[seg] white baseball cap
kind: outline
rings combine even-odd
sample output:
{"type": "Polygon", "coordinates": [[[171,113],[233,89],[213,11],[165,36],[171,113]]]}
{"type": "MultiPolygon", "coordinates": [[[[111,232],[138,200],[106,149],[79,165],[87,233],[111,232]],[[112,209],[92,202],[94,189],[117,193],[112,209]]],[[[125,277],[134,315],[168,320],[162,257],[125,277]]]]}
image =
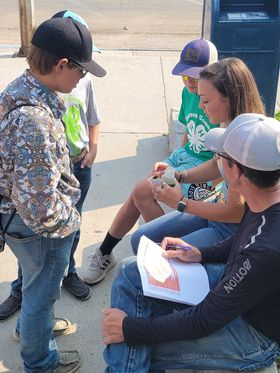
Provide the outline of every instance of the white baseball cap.
{"type": "Polygon", "coordinates": [[[208,149],[216,153],[227,153],[232,159],[249,168],[262,171],[272,171],[280,169],[280,122],[273,118],[267,117],[261,114],[248,113],[239,115],[231,122],[227,128],[219,128],[211,129],[207,134],[205,140],[205,144],[208,149]]]}

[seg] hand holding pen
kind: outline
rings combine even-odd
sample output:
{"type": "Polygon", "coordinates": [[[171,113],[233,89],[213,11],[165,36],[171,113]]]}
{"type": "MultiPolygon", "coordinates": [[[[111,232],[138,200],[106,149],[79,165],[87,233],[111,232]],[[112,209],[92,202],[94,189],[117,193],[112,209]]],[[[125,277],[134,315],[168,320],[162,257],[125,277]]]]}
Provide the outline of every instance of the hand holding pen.
{"type": "Polygon", "coordinates": [[[183,250],[187,251],[192,250],[192,247],[191,246],[186,244],[182,245],[183,244],[178,244],[168,243],[166,247],[166,250],[183,250]]]}
{"type": "Polygon", "coordinates": [[[160,246],[165,250],[162,255],[166,258],[170,259],[171,258],[175,258],[179,259],[184,262],[193,263],[202,261],[201,260],[201,254],[199,250],[199,249],[194,246],[187,243],[179,238],[169,237],[165,237],[161,243],[160,242],[160,246]]]}

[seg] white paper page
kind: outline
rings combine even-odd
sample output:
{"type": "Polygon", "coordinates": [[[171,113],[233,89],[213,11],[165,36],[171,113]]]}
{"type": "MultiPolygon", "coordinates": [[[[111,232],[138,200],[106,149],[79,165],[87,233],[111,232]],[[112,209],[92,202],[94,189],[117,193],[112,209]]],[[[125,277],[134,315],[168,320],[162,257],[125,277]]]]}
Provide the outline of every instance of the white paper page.
{"type": "Polygon", "coordinates": [[[145,236],[142,236],[138,247],[137,262],[142,282],[143,290],[145,295],[192,305],[195,305],[201,302],[209,292],[209,283],[206,271],[202,265],[198,263],[185,263],[176,259],[167,259],[162,256],[163,249],[145,236]]]}

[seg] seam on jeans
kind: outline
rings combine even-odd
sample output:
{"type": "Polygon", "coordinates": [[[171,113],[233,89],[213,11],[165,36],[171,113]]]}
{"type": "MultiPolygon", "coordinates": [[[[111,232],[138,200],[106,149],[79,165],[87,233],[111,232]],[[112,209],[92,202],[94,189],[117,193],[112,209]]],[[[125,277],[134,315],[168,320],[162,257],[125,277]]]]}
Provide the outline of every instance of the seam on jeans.
{"type": "MultiPolygon", "coordinates": [[[[52,239],[51,242],[50,249],[51,255],[52,255],[50,259],[51,265],[51,279],[50,283],[54,283],[53,282],[55,276],[54,265],[56,258],[56,252],[54,249],[54,243],[52,239]]],[[[50,305],[51,303],[51,287],[49,287],[48,296],[48,301],[50,305]]],[[[43,331],[43,340],[45,340],[46,332],[46,326],[43,331]]],[[[58,366],[59,361],[58,352],[56,352],[57,357],[56,355],[57,365],[55,366],[58,366]]],[[[48,369],[50,368],[49,366],[48,369]]],[[[53,367],[52,368],[53,370],[53,367]]]]}
{"type": "MultiPolygon", "coordinates": [[[[215,370],[216,366],[214,363],[214,359],[227,362],[230,360],[242,363],[243,367],[236,367],[237,371],[251,370],[255,370],[267,367],[272,365],[276,358],[276,352],[271,348],[265,352],[270,353],[270,356],[264,356],[264,360],[263,358],[262,361],[258,361],[251,363],[251,355],[245,356],[245,357],[233,355],[203,354],[192,354],[194,355],[186,354],[188,355],[181,354],[176,356],[168,357],[161,356],[160,359],[161,361],[172,362],[179,362],[183,360],[186,362],[184,364],[182,361],[182,369],[187,369],[196,370],[195,365],[188,364],[187,361],[196,361],[196,365],[198,360],[207,360],[212,359],[212,369],[215,370]],[[187,364],[189,368],[184,368],[187,364]],[[248,361],[245,360],[248,359],[248,361]]],[[[207,369],[207,367],[202,365],[201,370],[207,369]]],[[[229,370],[234,369],[233,367],[228,367],[229,370]]],[[[226,369],[226,363],[223,369],[226,369]]],[[[275,347],[274,345],[270,347],[275,347]]],[[[220,362],[218,365],[220,366],[220,362]]]]}
{"type": "Polygon", "coordinates": [[[135,369],[134,371],[134,364],[136,352],[136,348],[134,345],[133,347],[129,347],[129,353],[127,367],[126,373],[134,373],[135,369]]]}
{"type": "MultiPolygon", "coordinates": [[[[133,347],[129,347],[129,352],[127,368],[127,373],[133,373],[134,371],[134,364],[136,353],[136,348],[134,345],[133,347]]],[[[136,317],[138,318],[143,316],[143,311],[142,302],[143,292],[140,290],[137,291],[136,304],[136,317]]]]}

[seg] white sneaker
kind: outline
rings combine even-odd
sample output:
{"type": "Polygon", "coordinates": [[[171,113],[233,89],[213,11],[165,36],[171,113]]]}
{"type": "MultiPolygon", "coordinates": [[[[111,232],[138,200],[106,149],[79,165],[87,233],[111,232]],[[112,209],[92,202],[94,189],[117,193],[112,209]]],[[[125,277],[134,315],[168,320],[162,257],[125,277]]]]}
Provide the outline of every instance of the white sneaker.
{"type": "Polygon", "coordinates": [[[85,270],[82,276],[81,276],[84,282],[91,285],[99,282],[103,280],[108,272],[115,266],[116,262],[116,261],[113,254],[103,256],[100,250],[101,249],[97,249],[93,255],[88,258],[87,268],[85,270]]]}

